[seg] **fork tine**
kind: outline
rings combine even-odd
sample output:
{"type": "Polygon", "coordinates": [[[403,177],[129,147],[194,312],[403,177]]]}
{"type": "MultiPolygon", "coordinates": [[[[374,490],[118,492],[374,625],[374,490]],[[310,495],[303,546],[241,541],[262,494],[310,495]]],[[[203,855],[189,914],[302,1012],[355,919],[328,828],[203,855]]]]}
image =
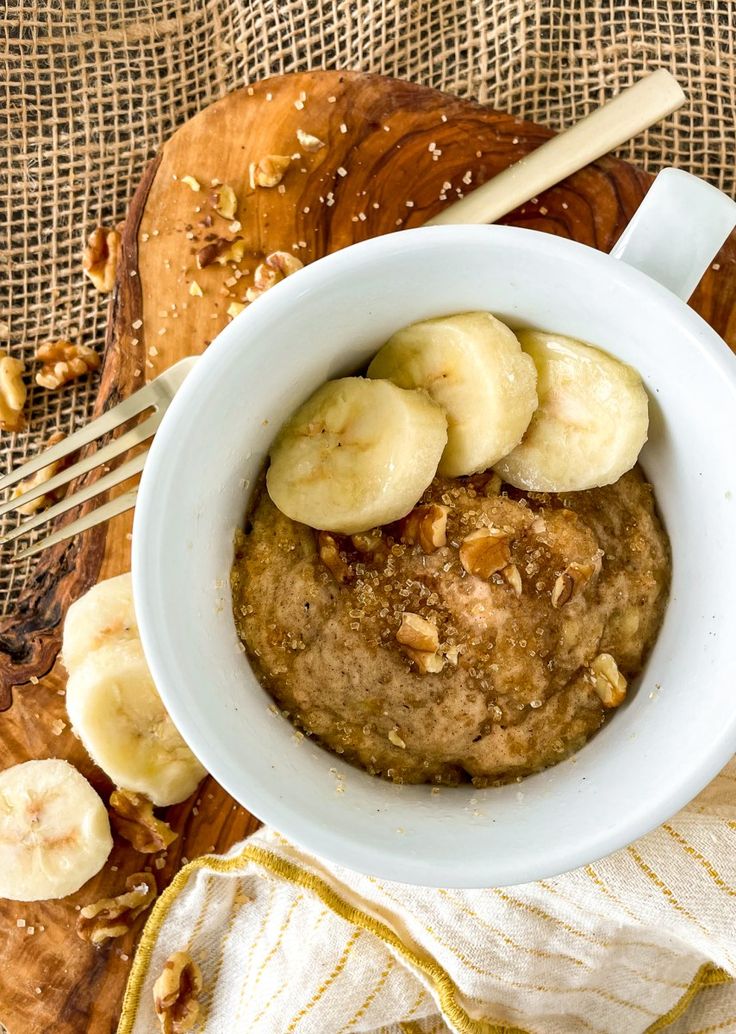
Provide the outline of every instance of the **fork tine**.
{"type": "Polygon", "coordinates": [[[47,548],[108,520],[134,507],[138,489],[136,488],[111,500],[82,517],[60,529],[56,532],[18,553],[12,558],[11,563],[17,563],[42,551],[47,548]]]}
{"type": "Polygon", "coordinates": [[[0,479],[0,491],[13,486],[19,481],[57,460],[62,458],[122,424],[144,410],[155,404],[155,394],[149,391],[150,384],[106,412],[96,419],[67,437],[62,441],[39,454],[0,479]]]}
{"type": "Polygon", "coordinates": [[[86,458],[61,471],[47,481],[33,487],[16,498],[11,498],[0,504],[0,516],[71,481],[85,473],[113,459],[122,453],[152,437],[163,419],[164,409],[157,409],[144,421],[86,458]]]}
{"type": "MultiPolygon", "coordinates": [[[[166,408],[194,363],[196,357],[189,357],[173,365],[144,387],[71,435],[0,478],[0,492],[15,485],[19,481],[114,429],[148,408],[166,408]]],[[[29,500],[35,497],[29,495],[29,500]]]]}
{"type": "Polygon", "coordinates": [[[82,488],[70,496],[66,497],[50,507],[34,515],[7,534],[0,536],[0,543],[6,543],[26,534],[35,528],[51,520],[72,508],[100,494],[140,472],[143,468],[147,454],[143,452],[101,477],[93,483],[82,488]]]}

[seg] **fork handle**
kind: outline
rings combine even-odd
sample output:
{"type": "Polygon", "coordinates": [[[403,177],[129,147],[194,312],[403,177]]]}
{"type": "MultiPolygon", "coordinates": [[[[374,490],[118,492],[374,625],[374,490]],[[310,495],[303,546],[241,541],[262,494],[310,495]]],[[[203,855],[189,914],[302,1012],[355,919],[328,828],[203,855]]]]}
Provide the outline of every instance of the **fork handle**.
{"type": "Polygon", "coordinates": [[[664,69],[659,69],[636,83],[565,131],[552,138],[461,200],[450,205],[424,225],[490,223],[643,131],[681,106],[686,96],[675,79],[664,69]]]}

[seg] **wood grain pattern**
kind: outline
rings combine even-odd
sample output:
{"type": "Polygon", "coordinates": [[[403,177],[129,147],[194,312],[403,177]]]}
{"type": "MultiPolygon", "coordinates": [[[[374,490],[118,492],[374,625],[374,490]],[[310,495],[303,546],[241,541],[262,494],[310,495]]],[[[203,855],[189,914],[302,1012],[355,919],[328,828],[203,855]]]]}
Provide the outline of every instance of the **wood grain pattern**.
{"type": "MultiPolygon", "coordinates": [[[[419,225],[454,198],[491,177],[548,138],[550,131],[415,85],[360,74],[324,72],[274,79],[228,96],[180,128],[148,168],[127,216],[123,243],[124,261],[113,298],[98,412],[109,407],[182,356],[201,352],[227,322],[227,305],[243,296],[257,262],[270,250],[293,250],[305,263],[364,238],[419,225]],[[210,228],[197,225],[211,212],[208,202],[213,178],[233,185],[239,198],[238,217],[248,249],[237,272],[217,265],[198,271],[194,255],[209,233],[234,236],[216,214],[210,228]],[[324,139],[325,148],[293,160],[280,189],[249,189],[248,163],[271,153],[298,153],[297,127],[324,139]],[[180,181],[183,175],[194,175],[203,187],[197,194],[180,181]],[[188,293],[193,279],[203,288],[201,299],[188,293]]],[[[0,1020],[11,1034],[114,1032],[138,927],[129,937],[98,950],[79,940],[74,930],[77,906],[122,889],[125,876],[151,861],[118,842],[104,871],[66,901],[30,904],[0,902],[0,1020]]],[[[63,669],[59,663],[37,684],[27,680],[44,675],[54,662],[65,608],[95,580],[129,569],[130,514],[43,555],[14,615],[0,626],[0,707],[7,707],[15,685],[13,706],[0,715],[0,768],[33,757],[63,756],[74,762],[106,799],[111,785],[89,760],[67,725],[59,732],[58,720],[65,721],[63,669]]],[[[621,162],[606,157],[508,216],[506,222],[568,237],[608,251],[645,194],[651,177],[621,162]]],[[[186,857],[230,847],[258,824],[210,778],[188,802],[168,810],[168,819],[179,834],[156,877],[162,889],[186,857]]],[[[692,304],[731,343],[736,342],[736,244],[730,240],[697,291],[692,304]]]]}

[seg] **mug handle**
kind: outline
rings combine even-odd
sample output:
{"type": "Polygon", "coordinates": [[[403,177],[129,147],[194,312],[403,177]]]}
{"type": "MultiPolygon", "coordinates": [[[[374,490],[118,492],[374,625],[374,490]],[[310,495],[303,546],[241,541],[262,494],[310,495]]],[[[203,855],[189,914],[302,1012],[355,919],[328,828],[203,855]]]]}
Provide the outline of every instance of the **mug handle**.
{"type": "Polygon", "coordinates": [[[643,201],[612,250],[611,255],[638,269],[667,288],[684,301],[688,300],[709,265],[736,224],[736,202],[705,181],[678,169],[668,168],[658,174],[643,201]]]}

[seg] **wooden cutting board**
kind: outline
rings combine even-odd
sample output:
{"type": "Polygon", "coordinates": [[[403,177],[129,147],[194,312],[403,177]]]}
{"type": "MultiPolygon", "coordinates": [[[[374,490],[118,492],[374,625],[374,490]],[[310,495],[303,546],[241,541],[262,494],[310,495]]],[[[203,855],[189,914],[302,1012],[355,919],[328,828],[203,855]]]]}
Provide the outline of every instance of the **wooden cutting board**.
{"type": "MultiPolygon", "coordinates": [[[[531,151],[551,135],[548,130],[420,86],[357,73],[315,72],[273,79],[230,94],[181,127],[147,168],[127,215],[123,237],[124,258],[111,304],[98,413],[126,396],[181,357],[202,352],[228,320],[227,306],[243,297],[257,262],[274,249],[291,251],[305,263],[367,237],[421,224],[444,206],[531,151]],[[243,237],[247,248],[236,275],[231,267],[196,268],[195,254],[209,234],[243,237]],[[271,154],[295,154],[281,188],[251,190],[248,164],[271,154]],[[239,199],[237,232],[213,212],[208,201],[216,180],[232,185],[239,199]],[[326,142],[320,150],[306,153],[296,138],[298,128],[326,142]],[[181,180],[192,175],[202,187],[197,193],[181,180]],[[193,280],[202,288],[201,298],[189,293],[193,280]]],[[[120,891],[128,874],[151,865],[161,890],[184,861],[207,851],[223,851],[259,825],[210,778],[189,801],[169,809],[166,817],[179,835],[160,865],[118,840],[105,869],[74,896],[61,902],[23,904],[0,901],[0,1021],[11,1034],[114,1032],[127,975],[143,921],[126,937],[97,950],[79,939],[74,928],[79,906],[120,891]]],[[[129,569],[131,517],[127,515],[43,554],[14,615],[0,623],[0,714],[0,769],[29,758],[64,757],[76,764],[106,799],[112,786],[90,762],[65,721],[63,668],[55,660],[65,608],[94,581],[129,569]]],[[[505,222],[571,238],[609,251],[642,198],[652,177],[620,161],[603,158],[510,215],[505,222]]],[[[736,342],[736,241],[729,241],[695,294],[693,305],[730,344],[736,342]]]]}

